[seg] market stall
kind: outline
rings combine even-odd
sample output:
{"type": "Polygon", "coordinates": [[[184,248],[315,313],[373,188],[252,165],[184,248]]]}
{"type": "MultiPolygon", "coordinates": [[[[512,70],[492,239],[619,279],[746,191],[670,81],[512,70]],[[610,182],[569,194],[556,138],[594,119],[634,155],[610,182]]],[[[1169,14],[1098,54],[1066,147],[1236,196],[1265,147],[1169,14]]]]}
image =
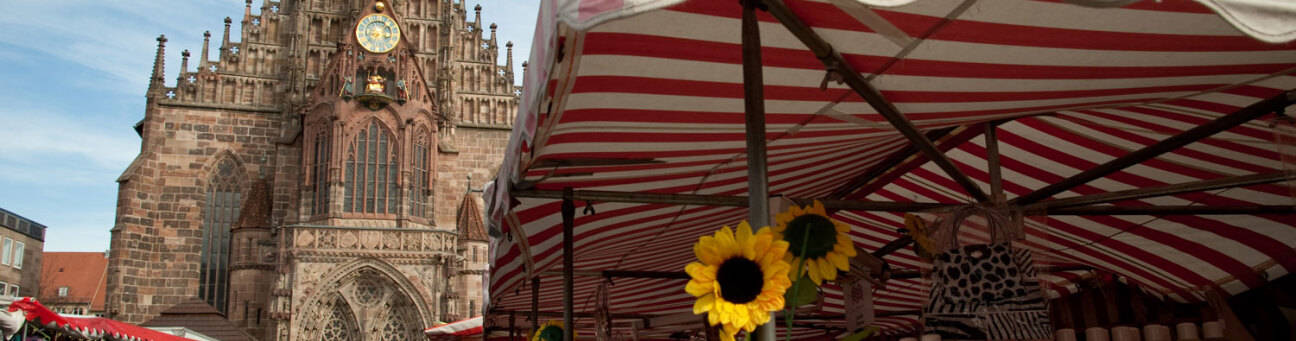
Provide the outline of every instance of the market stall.
{"type": "Polygon", "coordinates": [[[100,340],[123,341],[181,341],[189,339],[101,317],[83,317],[63,316],[52,311],[31,297],[24,297],[10,303],[2,319],[22,322],[17,324],[4,323],[4,335],[7,340],[14,335],[20,335],[20,340],[34,339],[45,340],[100,340]]]}
{"type": "MultiPolygon", "coordinates": [[[[749,11],[735,1],[610,1],[543,1],[517,122],[499,175],[489,192],[489,215],[499,238],[490,277],[490,327],[563,318],[580,330],[606,330],[621,338],[669,338],[704,324],[693,312],[698,298],[684,290],[699,238],[746,220],[758,228],[777,225],[769,201],[802,208],[819,199],[831,219],[843,223],[856,250],[884,260],[891,278],[872,292],[874,324],[886,335],[920,330],[924,304],[932,299],[931,263],[916,250],[905,217],[981,204],[1011,220],[1012,245],[1031,252],[1047,298],[1072,294],[1080,283],[1101,274],[1165,302],[1202,302],[1209,296],[1241,293],[1288,274],[1296,264],[1296,213],[1293,209],[1291,119],[1281,112],[1296,100],[1296,46],[1292,42],[1296,5],[1277,1],[908,1],[800,0],[751,2],[749,11]]],[[[799,308],[791,336],[799,338],[834,337],[846,332],[844,293],[836,281],[822,281],[818,301],[799,308]]],[[[994,243],[985,233],[971,236],[973,242],[994,243]]]]}

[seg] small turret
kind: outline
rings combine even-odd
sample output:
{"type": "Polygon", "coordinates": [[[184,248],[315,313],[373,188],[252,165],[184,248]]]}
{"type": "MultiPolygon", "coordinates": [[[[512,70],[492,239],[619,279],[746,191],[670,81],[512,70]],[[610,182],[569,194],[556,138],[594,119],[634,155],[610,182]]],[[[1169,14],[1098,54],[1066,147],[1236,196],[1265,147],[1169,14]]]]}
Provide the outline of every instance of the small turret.
{"type": "Polygon", "coordinates": [[[164,35],[160,35],[157,39],[158,45],[153,69],[147,94],[147,96],[160,96],[164,88],[164,82],[165,44],[167,40],[164,35]]]}
{"type": "Polygon", "coordinates": [[[495,46],[496,38],[497,25],[494,23],[492,23],[489,28],[490,28],[490,41],[492,46],[495,46]]]}
{"type": "Polygon", "coordinates": [[[242,25],[246,25],[250,22],[251,22],[252,17],[251,10],[252,4],[252,0],[246,0],[246,3],[244,17],[241,23],[242,25]]]}
{"type": "Polygon", "coordinates": [[[185,74],[188,70],[188,64],[189,58],[191,55],[187,49],[182,51],[181,55],[182,57],[182,62],[181,69],[178,76],[177,81],[177,85],[181,84],[185,82],[185,74]]]}
{"type": "Polygon", "coordinates": [[[209,62],[209,41],[211,36],[210,31],[205,31],[203,35],[204,37],[203,48],[200,57],[200,68],[204,66],[205,64],[209,62]]]}
{"type": "Polygon", "coordinates": [[[228,52],[230,41],[230,31],[232,20],[229,16],[224,19],[224,30],[221,47],[220,48],[222,54],[222,58],[224,57],[224,53],[228,52]]]}
{"type": "Polygon", "coordinates": [[[479,31],[481,28],[481,12],[482,6],[479,4],[474,7],[475,13],[475,18],[474,25],[479,31]]]}
{"type": "Polygon", "coordinates": [[[511,81],[513,77],[513,43],[510,41],[506,43],[506,64],[505,73],[511,81]]]}

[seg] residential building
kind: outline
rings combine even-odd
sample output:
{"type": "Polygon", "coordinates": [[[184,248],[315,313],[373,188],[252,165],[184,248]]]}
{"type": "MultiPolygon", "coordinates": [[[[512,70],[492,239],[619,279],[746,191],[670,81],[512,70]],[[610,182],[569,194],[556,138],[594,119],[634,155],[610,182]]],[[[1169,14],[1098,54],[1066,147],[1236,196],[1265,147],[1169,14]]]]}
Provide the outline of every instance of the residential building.
{"type": "Polygon", "coordinates": [[[98,316],[104,316],[104,306],[106,291],[108,258],[106,252],[47,252],[44,256],[42,269],[40,273],[42,286],[37,297],[40,302],[56,313],[98,316]]]}
{"type": "Polygon", "coordinates": [[[0,242],[0,295],[12,297],[24,297],[36,295],[40,284],[40,277],[39,272],[41,268],[43,247],[46,226],[4,209],[0,208],[0,242]]]}

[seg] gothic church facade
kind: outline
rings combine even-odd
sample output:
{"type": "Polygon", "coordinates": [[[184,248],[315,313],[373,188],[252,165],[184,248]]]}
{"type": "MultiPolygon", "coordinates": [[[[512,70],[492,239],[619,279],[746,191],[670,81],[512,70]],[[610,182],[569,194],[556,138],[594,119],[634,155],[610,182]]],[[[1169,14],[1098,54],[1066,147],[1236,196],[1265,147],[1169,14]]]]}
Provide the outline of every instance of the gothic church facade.
{"type": "Polygon", "coordinates": [[[510,42],[502,65],[495,24],[483,28],[478,5],[470,22],[463,0],[264,0],[257,12],[249,0],[242,17],[239,41],[230,40],[231,18],[226,18],[224,33],[213,52],[208,32],[197,61],[185,49],[178,77],[168,86],[164,62],[166,38],[160,37],[143,119],[135,127],[142,139],[140,154],[120,176],[117,216],[112,230],[106,310],[111,318],[133,323],[145,323],[171,307],[195,296],[210,305],[247,334],[259,340],[415,340],[432,323],[479,315],[483,304],[482,284],[487,262],[487,241],[480,209],[480,188],[498,167],[518,102],[510,42]]]}

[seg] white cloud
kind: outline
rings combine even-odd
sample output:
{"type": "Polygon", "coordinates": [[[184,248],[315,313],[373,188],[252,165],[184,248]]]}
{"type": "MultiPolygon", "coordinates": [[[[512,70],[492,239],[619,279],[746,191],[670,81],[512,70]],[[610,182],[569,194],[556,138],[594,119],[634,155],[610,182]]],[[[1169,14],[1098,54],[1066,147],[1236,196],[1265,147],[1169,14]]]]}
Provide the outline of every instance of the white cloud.
{"type": "MultiPolygon", "coordinates": [[[[48,108],[11,108],[0,112],[0,122],[6,122],[6,136],[0,140],[0,161],[12,165],[27,164],[43,168],[34,170],[38,174],[47,172],[86,169],[111,170],[119,172],[132,160],[139,150],[138,136],[126,128],[109,129],[87,117],[78,117],[48,108]]],[[[0,172],[0,177],[19,176],[12,172],[0,172]]]]}

